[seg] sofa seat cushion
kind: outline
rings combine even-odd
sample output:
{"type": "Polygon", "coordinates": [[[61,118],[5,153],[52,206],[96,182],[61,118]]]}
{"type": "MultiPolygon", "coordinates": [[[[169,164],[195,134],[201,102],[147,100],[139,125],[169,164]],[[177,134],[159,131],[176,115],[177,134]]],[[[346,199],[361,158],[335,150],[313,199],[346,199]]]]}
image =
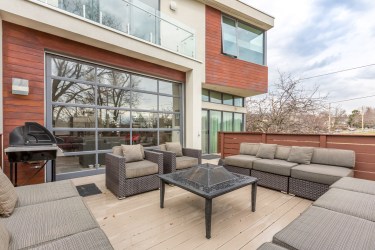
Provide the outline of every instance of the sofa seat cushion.
{"type": "Polygon", "coordinates": [[[176,157],[176,169],[179,170],[188,168],[193,167],[198,165],[198,158],[195,158],[186,156],[182,156],[180,157],[176,157]]]}
{"type": "Polygon", "coordinates": [[[271,242],[267,242],[263,244],[258,248],[256,249],[258,250],[286,250],[286,248],[280,246],[272,243],[271,242]]]}
{"type": "Polygon", "coordinates": [[[97,228],[82,232],[72,235],[57,240],[51,241],[28,249],[32,250],[47,250],[54,249],[56,250],[60,249],[79,250],[91,250],[95,249],[106,250],[112,250],[113,248],[108,240],[108,239],[102,230],[97,228]]]}
{"type": "Polygon", "coordinates": [[[16,190],[12,183],[7,176],[3,173],[1,169],[0,170],[0,216],[4,216],[6,217],[11,215],[15,208],[17,203],[18,197],[16,190]]]}
{"type": "Polygon", "coordinates": [[[132,162],[130,163],[126,163],[125,174],[127,179],[145,176],[155,174],[159,173],[158,172],[158,164],[155,163],[147,160],[143,160],[143,161],[132,162]]]}
{"type": "Polygon", "coordinates": [[[229,165],[239,167],[251,169],[253,168],[253,162],[257,160],[259,160],[261,159],[251,155],[233,155],[235,156],[230,156],[226,157],[224,161],[225,165],[229,165]]]}
{"type": "Polygon", "coordinates": [[[332,184],[338,180],[343,177],[349,176],[353,176],[353,171],[350,169],[341,167],[325,165],[315,164],[311,164],[307,165],[299,165],[292,168],[291,173],[291,177],[298,179],[319,183],[328,185],[332,184]]]}
{"type": "Polygon", "coordinates": [[[8,231],[2,223],[0,221],[0,249],[3,250],[8,250],[9,248],[10,236],[8,231]]]}
{"type": "Polygon", "coordinates": [[[360,179],[349,177],[344,177],[339,180],[333,184],[332,183],[331,188],[335,188],[348,190],[357,192],[370,194],[375,195],[375,181],[360,179]]]}
{"type": "Polygon", "coordinates": [[[57,200],[64,199],[72,197],[78,197],[79,194],[76,188],[70,180],[65,180],[63,181],[52,182],[34,185],[25,186],[17,187],[16,190],[18,197],[17,207],[27,206],[30,205],[57,200]]]}
{"type": "Polygon", "coordinates": [[[323,195],[316,201],[315,201],[313,205],[317,206],[338,212],[343,213],[365,219],[375,222],[375,196],[373,195],[351,191],[333,188],[331,188],[323,195]]]}
{"type": "Polygon", "coordinates": [[[98,227],[97,223],[84,203],[81,197],[73,197],[71,198],[22,207],[16,208],[11,217],[5,218],[1,220],[11,235],[10,248],[8,249],[20,249],[40,244],[45,242],[54,240],[98,227]]]}
{"type": "Polygon", "coordinates": [[[375,249],[375,242],[374,238],[375,232],[375,223],[359,218],[318,207],[312,206],[301,215],[273,237],[273,242],[289,249],[302,249],[311,250],[315,249],[328,250],[342,250],[365,249],[375,249]]]}
{"type": "Polygon", "coordinates": [[[283,160],[273,159],[274,160],[266,159],[262,159],[260,160],[254,161],[253,165],[253,169],[269,173],[271,173],[286,176],[290,176],[292,167],[294,167],[298,165],[297,163],[294,163],[283,160]]]}

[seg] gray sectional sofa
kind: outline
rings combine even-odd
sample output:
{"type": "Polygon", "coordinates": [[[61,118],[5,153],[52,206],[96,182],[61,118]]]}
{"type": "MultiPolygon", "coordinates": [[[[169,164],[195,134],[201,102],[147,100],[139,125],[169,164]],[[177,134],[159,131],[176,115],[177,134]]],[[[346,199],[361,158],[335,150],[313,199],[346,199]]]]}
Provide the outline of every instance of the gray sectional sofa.
{"type": "Polygon", "coordinates": [[[341,178],[353,176],[353,170],[355,163],[355,151],[336,149],[307,147],[285,146],[273,144],[249,143],[240,143],[240,155],[229,156],[224,159],[223,165],[230,171],[242,174],[254,176],[259,179],[259,185],[289,193],[312,200],[315,200],[327,191],[330,185],[341,178]]]}
{"type": "MultiPolygon", "coordinates": [[[[9,217],[0,217],[0,249],[31,249],[38,250],[57,249],[82,250],[101,249],[105,250],[113,249],[107,237],[101,229],[75,188],[71,181],[61,181],[28,186],[15,187],[15,195],[17,199],[15,207],[9,217]]],[[[3,185],[2,188],[10,188],[8,193],[1,189],[3,196],[14,191],[13,187],[3,185]]],[[[8,181],[4,174],[0,172],[3,182],[8,181]]]]}
{"type": "Polygon", "coordinates": [[[338,249],[342,250],[363,249],[375,249],[375,215],[374,211],[375,203],[375,182],[347,177],[343,177],[338,181],[331,185],[328,191],[312,204],[313,205],[304,212],[296,219],[278,233],[274,235],[272,243],[265,243],[258,249],[262,250],[283,249],[312,249],[333,250],[338,249]]]}

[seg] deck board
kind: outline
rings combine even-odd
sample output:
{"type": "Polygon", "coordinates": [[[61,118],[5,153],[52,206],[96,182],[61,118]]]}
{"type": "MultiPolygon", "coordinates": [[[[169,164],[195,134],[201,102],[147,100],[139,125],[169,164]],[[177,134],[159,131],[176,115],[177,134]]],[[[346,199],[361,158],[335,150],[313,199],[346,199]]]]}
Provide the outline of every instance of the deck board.
{"type": "Polygon", "coordinates": [[[209,241],[205,238],[204,209],[204,199],[177,187],[166,186],[165,203],[165,209],[159,209],[159,191],[157,190],[119,200],[106,188],[104,175],[98,175],[73,179],[75,186],[90,183],[95,183],[103,193],[83,198],[108,237],[115,249],[241,249],[255,249],[265,242],[271,241],[273,235],[288,224],[307,208],[311,205],[311,201],[306,200],[261,187],[258,187],[257,202],[257,212],[251,212],[250,205],[250,187],[245,187],[213,199],[212,230],[212,237],[209,241]]]}

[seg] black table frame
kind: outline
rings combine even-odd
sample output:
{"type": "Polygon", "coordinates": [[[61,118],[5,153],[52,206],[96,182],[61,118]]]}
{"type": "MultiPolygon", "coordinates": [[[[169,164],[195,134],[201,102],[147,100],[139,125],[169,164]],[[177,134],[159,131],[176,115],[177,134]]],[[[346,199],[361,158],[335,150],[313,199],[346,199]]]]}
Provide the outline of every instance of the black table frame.
{"type": "MultiPolygon", "coordinates": [[[[257,183],[258,179],[248,176],[254,179],[251,183],[245,183],[223,191],[214,195],[205,195],[200,192],[198,192],[192,188],[187,187],[176,181],[166,180],[163,177],[171,174],[166,174],[164,175],[159,175],[160,181],[160,208],[164,208],[165,186],[165,184],[172,184],[193,193],[204,198],[205,198],[205,218],[206,236],[207,240],[211,238],[211,233],[212,211],[212,199],[214,198],[233,191],[251,184],[252,185],[251,198],[251,208],[252,212],[256,212],[256,205],[257,183]]],[[[238,175],[240,174],[235,174],[238,175]]]]}

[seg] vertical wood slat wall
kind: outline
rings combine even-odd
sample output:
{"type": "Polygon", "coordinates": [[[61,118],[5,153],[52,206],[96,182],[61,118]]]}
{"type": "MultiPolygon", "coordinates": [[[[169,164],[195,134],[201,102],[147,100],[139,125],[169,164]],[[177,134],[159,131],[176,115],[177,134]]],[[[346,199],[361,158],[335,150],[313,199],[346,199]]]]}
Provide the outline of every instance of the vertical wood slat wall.
{"type": "Polygon", "coordinates": [[[270,134],[243,132],[219,132],[218,150],[220,148],[221,157],[223,158],[227,156],[239,154],[240,143],[244,142],[263,143],[276,144],[290,146],[306,146],[328,148],[332,148],[352,150],[356,153],[355,177],[365,179],[375,180],[375,136],[369,135],[347,135],[325,134],[270,134]]]}

